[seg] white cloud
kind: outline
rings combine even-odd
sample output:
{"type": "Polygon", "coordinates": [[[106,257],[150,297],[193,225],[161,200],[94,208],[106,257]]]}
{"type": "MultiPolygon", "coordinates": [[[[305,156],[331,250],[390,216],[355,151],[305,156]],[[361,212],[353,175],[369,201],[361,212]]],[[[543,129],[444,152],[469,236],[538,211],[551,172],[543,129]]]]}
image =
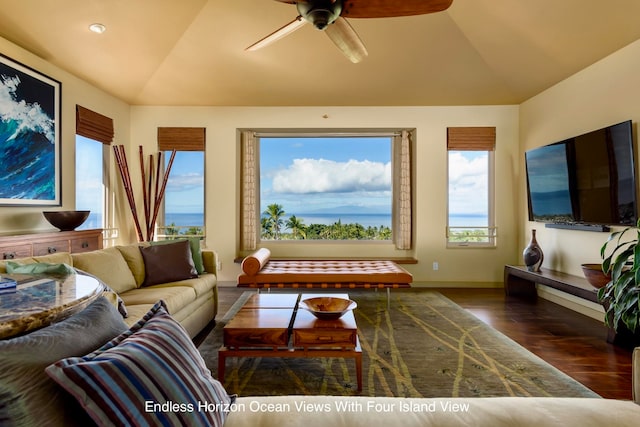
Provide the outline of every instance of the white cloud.
{"type": "Polygon", "coordinates": [[[338,162],[330,160],[302,158],[304,159],[294,159],[292,164],[286,168],[277,170],[273,174],[272,188],[275,193],[283,193],[306,194],[313,193],[335,193],[373,191],[388,191],[391,187],[391,163],[351,160],[344,162],[338,162]]]}
{"type": "Polygon", "coordinates": [[[486,155],[480,157],[468,158],[457,152],[449,153],[449,210],[452,214],[475,213],[487,213],[487,207],[488,183],[487,176],[487,159],[486,155]]]}
{"type": "Polygon", "coordinates": [[[30,104],[16,98],[16,91],[21,82],[18,76],[10,77],[1,74],[0,79],[0,120],[7,122],[14,121],[18,124],[16,131],[9,139],[13,139],[22,131],[27,130],[43,134],[51,143],[55,143],[54,122],[42,109],[40,105],[36,103],[30,104]]]}
{"type": "Polygon", "coordinates": [[[203,187],[204,183],[204,178],[202,174],[194,173],[185,174],[179,175],[170,174],[170,178],[167,184],[167,191],[180,192],[189,190],[195,188],[203,187]]]}

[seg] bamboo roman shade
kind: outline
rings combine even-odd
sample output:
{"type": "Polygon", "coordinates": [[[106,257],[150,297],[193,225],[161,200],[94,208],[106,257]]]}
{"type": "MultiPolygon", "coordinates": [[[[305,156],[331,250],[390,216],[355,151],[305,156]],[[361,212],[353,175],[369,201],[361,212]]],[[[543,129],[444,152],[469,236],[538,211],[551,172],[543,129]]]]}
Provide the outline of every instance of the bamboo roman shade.
{"type": "Polygon", "coordinates": [[[491,151],[495,150],[496,134],[496,127],[447,127],[447,150],[472,151],[491,151]]]}
{"type": "Polygon", "coordinates": [[[94,140],[107,144],[112,144],[114,133],[113,119],[88,109],[79,105],[76,105],[76,134],[94,140]]]}
{"type": "Polygon", "coordinates": [[[201,127],[158,127],[158,147],[160,151],[170,151],[175,149],[177,151],[205,151],[205,128],[201,127]]]}

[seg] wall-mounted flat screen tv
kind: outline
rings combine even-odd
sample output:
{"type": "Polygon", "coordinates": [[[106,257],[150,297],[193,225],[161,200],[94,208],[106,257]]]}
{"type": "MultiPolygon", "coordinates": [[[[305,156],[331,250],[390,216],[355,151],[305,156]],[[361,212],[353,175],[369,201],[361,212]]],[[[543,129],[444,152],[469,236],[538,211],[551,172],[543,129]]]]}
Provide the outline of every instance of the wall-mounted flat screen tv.
{"type": "Polygon", "coordinates": [[[529,220],[551,223],[598,224],[607,225],[635,225],[638,219],[633,134],[631,121],[624,122],[548,145],[527,151],[525,155],[529,209],[529,220]]]}

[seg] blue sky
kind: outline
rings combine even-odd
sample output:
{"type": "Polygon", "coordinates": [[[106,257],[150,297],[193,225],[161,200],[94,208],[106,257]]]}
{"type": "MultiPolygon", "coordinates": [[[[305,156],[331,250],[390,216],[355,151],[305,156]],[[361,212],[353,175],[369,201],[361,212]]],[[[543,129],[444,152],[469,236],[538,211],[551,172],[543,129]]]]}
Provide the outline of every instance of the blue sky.
{"type": "MultiPolygon", "coordinates": [[[[355,143],[351,137],[348,142],[343,138],[262,138],[260,148],[260,168],[262,190],[261,201],[261,212],[269,203],[280,203],[288,214],[321,212],[350,205],[355,213],[361,208],[370,213],[391,213],[391,147],[390,138],[359,138],[355,143]]],[[[449,167],[449,179],[452,191],[449,195],[449,211],[452,215],[461,214],[486,215],[488,210],[487,197],[487,152],[450,152],[449,167]]],[[[195,213],[204,211],[204,161],[202,152],[179,152],[173,164],[165,196],[167,213],[195,213]]],[[[78,205],[88,209],[96,199],[101,183],[101,175],[95,174],[94,178],[77,183],[78,205]]],[[[428,197],[429,183],[416,183],[421,196],[428,197]]],[[[76,159],[79,164],[90,164],[80,159],[76,159]]],[[[90,157],[97,156],[97,152],[85,154],[90,157]]],[[[140,174],[137,167],[132,173],[140,174]]],[[[84,170],[88,176],[92,171],[84,170]]],[[[101,143],[95,146],[101,150],[101,143]]]]}
{"type": "MultiPolygon", "coordinates": [[[[178,152],[172,166],[170,178],[165,191],[166,210],[170,213],[199,213],[204,211],[204,152],[178,152]]],[[[78,141],[76,153],[76,175],[84,178],[76,181],[76,209],[88,209],[95,212],[102,202],[102,170],[95,162],[101,163],[103,144],[77,136],[78,141]]],[[[140,177],[140,168],[137,160],[128,159],[131,175],[140,177]]],[[[135,195],[140,219],[144,215],[142,195],[141,189],[135,195]]],[[[122,186],[121,177],[116,169],[116,181],[118,186],[122,186]]],[[[170,156],[162,154],[167,165],[170,156]]],[[[154,155],[154,160],[157,159],[157,151],[154,155]]],[[[148,163],[148,153],[145,157],[148,163]]]]}
{"type": "MultiPolygon", "coordinates": [[[[170,172],[169,179],[165,193],[165,200],[166,212],[171,213],[195,213],[204,212],[204,153],[200,152],[182,151],[177,153],[170,172]]],[[[165,164],[169,162],[170,153],[165,153],[165,164]]]]}
{"type": "Polygon", "coordinates": [[[318,212],[348,206],[353,210],[361,208],[374,213],[391,213],[391,141],[390,137],[380,138],[264,138],[260,138],[260,155],[261,211],[265,209],[268,204],[275,203],[282,205],[287,213],[294,214],[318,212]]]}
{"type": "Polygon", "coordinates": [[[449,163],[448,167],[449,173],[449,215],[488,215],[488,155],[486,151],[453,151],[449,153],[449,163]]]}

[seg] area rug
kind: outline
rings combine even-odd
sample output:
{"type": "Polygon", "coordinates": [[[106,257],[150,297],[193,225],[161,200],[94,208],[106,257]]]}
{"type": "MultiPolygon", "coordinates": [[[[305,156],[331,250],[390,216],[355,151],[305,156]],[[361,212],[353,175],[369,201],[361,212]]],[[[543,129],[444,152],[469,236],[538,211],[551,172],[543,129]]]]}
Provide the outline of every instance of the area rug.
{"type": "MultiPolygon", "coordinates": [[[[271,395],[345,395],[419,397],[486,397],[509,396],[594,397],[598,395],[492,328],[439,293],[431,291],[392,291],[388,302],[386,293],[369,290],[350,291],[349,296],[359,304],[355,312],[363,355],[363,391],[357,392],[355,368],[353,359],[251,358],[227,358],[224,385],[228,392],[242,396],[271,395]]],[[[246,291],[220,320],[198,348],[215,377],[217,371],[217,351],[222,344],[222,329],[252,293],[246,291]]]]}

